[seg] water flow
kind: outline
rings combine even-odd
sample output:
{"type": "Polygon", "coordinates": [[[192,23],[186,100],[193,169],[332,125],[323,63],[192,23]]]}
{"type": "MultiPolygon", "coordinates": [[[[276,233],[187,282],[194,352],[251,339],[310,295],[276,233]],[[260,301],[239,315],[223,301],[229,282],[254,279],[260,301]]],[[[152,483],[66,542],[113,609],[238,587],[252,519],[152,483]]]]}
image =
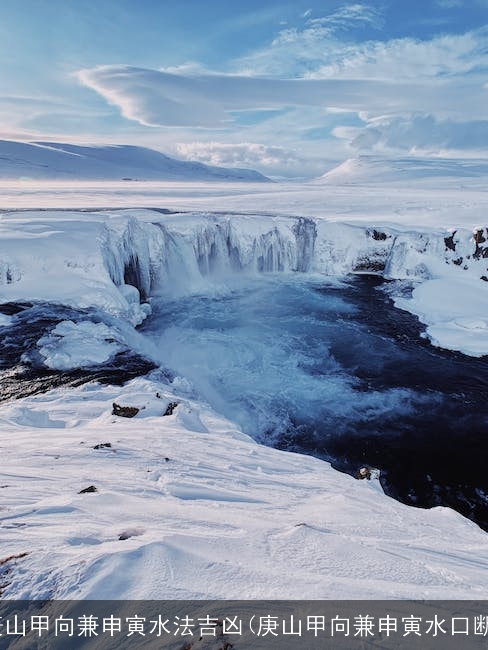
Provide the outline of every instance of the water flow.
{"type": "Polygon", "coordinates": [[[191,382],[196,394],[242,427],[244,431],[263,443],[315,455],[331,460],[341,470],[352,471],[365,462],[382,468],[384,486],[390,493],[407,502],[420,505],[448,504],[488,526],[487,484],[479,455],[487,422],[486,409],[488,363],[435,349],[420,337],[421,330],[415,318],[394,308],[385,293],[378,290],[381,280],[362,277],[340,281],[295,274],[278,274],[231,281],[208,289],[203,293],[173,300],[161,299],[153,304],[154,314],[143,329],[158,351],[158,362],[191,382]]]}

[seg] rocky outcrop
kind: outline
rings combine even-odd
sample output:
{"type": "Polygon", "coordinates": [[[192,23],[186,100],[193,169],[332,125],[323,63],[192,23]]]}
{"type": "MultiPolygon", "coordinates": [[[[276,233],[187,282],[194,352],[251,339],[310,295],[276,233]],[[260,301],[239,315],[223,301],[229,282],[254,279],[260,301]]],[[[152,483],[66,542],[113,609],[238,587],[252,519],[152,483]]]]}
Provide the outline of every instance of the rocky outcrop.
{"type": "Polygon", "coordinates": [[[126,406],[121,406],[114,402],[113,407],[112,415],[121,417],[130,418],[135,417],[138,413],[140,409],[136,407],[126,406]]]}

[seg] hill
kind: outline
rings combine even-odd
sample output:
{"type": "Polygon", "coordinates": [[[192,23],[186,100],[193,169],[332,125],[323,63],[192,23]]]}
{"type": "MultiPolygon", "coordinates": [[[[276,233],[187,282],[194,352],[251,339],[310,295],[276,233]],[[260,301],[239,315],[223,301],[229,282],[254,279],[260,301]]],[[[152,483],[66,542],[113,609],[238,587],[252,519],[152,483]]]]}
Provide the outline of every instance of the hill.
{"type": "Polygon", "coordinates": [[[104,146],[88,146],[51,142],[23,142],[0,140],[0,179],[79,180],[143,180],[220,181],[269,182],[268,178],[254,170],[211,166],[198,162],[177,160],[157,151],[148,148],[128,145],[104,146]]]}
{"type": "Polygon", "coordinates": [[[423,158],[415,157],[391,158],[386,157],[365,155],[354,158],[350,158],[327,172],[316,180],[317,183],[330,184],[361,184],[371,182],[386,182],[423,179],[430,178],[454,177],[458,178],[467,177],[471,178],[484,176],[488,175],[488,161],[476,159],[423,158]]]}

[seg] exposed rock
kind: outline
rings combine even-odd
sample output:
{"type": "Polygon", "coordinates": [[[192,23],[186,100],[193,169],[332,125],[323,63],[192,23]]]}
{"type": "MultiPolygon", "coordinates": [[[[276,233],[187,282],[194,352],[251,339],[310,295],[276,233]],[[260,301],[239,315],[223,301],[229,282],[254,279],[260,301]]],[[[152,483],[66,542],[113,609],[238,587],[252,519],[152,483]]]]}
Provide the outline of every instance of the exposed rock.
{"type": "Polygon", "coordinates": [[[20,559],[27,556],[29,552],[22,552],[22,553],[9,556],[0,560],[0,566],[2,566],[9,562],[13,561],[14,560],[20,559]]]}
{"type": "Polygon", "coordinates": [[[94,446],[93,449],[97,450],[98,449],[107,448],[111,448],[112,446],[113,445],[109,442],[107,443],[100,443],[94,446]]]}
{"type": "Polygon", "coordinates": [[[136,536],[140,536],[144,534],[145,530],[141,528],[136,528],[132,529],[128,529],[124,531],[120,534],[118,539],[122,541],[130,538],[136,536]]]}
{"type": "MultiPolygon", "coordinates": [[[[474,230],[473,235],[473,239],[475,243],[475,250],[473,256],[475,259],[484,258],[488,258],[488,246],[482,246],[487,240],[483,233],[483,228],[479,228],[474,230]]],[[[487,230],[487,237],[488,235],[488,228],[487,230]]]]}
{"type": "Polygon", "coordinates": [[[167,416],[172,415],[175,409],[178,405],[178,403],[176,402],[170,402],[167,407],[165,412],[164,412],[163,416],[167,416]]]}
{"type": "Polygon", "coordinates": [[[138,413],[140,409],[136,407],[127,406],[123,406],[113,403],[113,408],[112,415],[123,417],[130,418],[134,417],[138,413]]]}
{"type": "Polygon", "coordinates": [[[90,486],[86,488],[81,490],[78,494],[91,493],[98,492],[98,490],[94,485],[90,485],[90,486]]]}
{"type": "Polygon", "coordinates": [[[482,280],[488,282],[488,277],[484,275],[479,278],[482,280]]]}
{"type": "Polygon", "coordinates": [[[453,264],[460,266],[463,262],[463,257],[456,258],[458,259],[453,260],[453,264]]]}
{"type": "Polygon", "coordinates": [[[486,242],[486,239],[483,234],[483,229],[477,229],[479,230],[475,230],[473,234],[473,238],[476,244],[478,244],[486,242]]]}
{"type": "Polygon", "coordinates": [[[353,272],[375,273],[379,273],[385,270],[385,261],[382,259],[377,259],[361,258],[363,259],[358,259],[356,263],[353,268],[353,272]]]}
{"type": "Polygon", "coordinates": [[[382,241],[386,240],[389,236],[385,233],[374,229],[372,231],[368,231],[368,235],[369,233],[373,239],[377,241],[382,241]]]}
{"type": "Polygon", "coordinates": [[[456,249],[456,245],[454,241],[454,237],[457,231],[453,231],[451,235],[449,237],[445,237],[444,240],[446,248],[446,250],[450,250],[455,251],[456,249]]]}

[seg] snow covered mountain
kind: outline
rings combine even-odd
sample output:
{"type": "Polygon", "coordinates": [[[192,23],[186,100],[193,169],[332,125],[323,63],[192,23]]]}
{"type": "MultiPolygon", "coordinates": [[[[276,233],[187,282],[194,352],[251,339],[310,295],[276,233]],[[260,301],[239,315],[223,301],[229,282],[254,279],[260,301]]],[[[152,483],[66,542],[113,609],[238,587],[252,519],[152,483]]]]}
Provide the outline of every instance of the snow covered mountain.
{"type": "Polygon", "coordinates": [[[0,140],[0,179],[86,180],[160,180],[203,181],[228,181],[265,182],[270,180],[260,173],[250,169],[226,168],[206,165],[199,162],[177,160],[152,149],[142,147],[125,145],[115,146],[84,146],[64,143],[48,142],[21,142],[0,140]]]}
{"type": "Polygon", "coordinates": [[[482,160],[408,157],[400,158],[392,158],[370,155],[363,155],[356,158],[350,158],[327,172],[315,181],[316,183],[339,185],[344,184],[356,184],[399,181],[412,181],[433,178],[474,178],[485,177],[488,173],[488,161],[482,160]]]}

